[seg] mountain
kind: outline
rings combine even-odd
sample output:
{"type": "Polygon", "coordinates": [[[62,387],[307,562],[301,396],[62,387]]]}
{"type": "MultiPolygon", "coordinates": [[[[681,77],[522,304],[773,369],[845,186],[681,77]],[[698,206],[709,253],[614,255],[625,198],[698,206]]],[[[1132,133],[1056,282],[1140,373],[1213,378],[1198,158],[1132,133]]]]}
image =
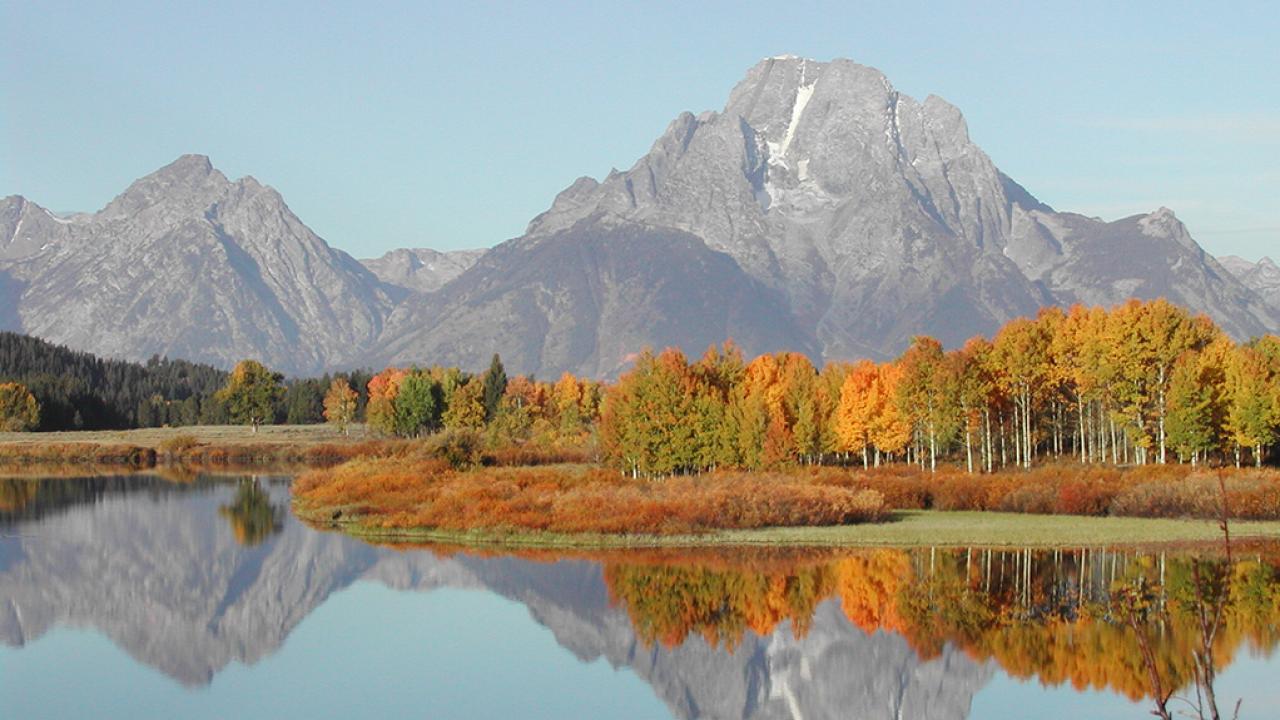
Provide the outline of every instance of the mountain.
{"type": "Polygon", "coordinates": [[[951,347],[1046,305],[1099,304],[1161,297],[1208,315],[1239,340],[1280,329],[1275,264],[1236,274],[1207,254],[1168,208],[1111,222],[1053,209],[1003,173],[971,139],[961,111],[935,95],[918,101],[897,91],[880,71],[846,60],[824,62],[779,55],[751,67],[719,112],[681,113],[631,169],[575,181],[517,237],[486,251],[397,250],[362,264],[325,244],[290,211],[278,193],[249,177],[230,182],[202,156],[186,156],[137,182],[98,213],[58,216],[18,196],[0,200],[0,329],[20,331],[101,355],[138,361],[162,353],[225,367],[251,356],[294,375],[342,367],[446,363],[479,370],[499,351],[511,372],[551,377],[565,370],[596,377],[614,377],[644,347],[678,346],[692,354],[732,336],[748,354],[795,349],[819,360],[892,357],[917,334],[931,334],[951,347]]]}
{"type": "Polygon", "coordinates": [[[1111,222],[1053,210],[1002,173],[971,139],[960,111],[936,96],[919,101],[896,91],[882,72],[845,60],[826,62],[783,56],[763,60],[733,89],[722,112],[682,113],[629,171],[613,171],[602,181],[581,177],[530,223],[525,235],[504,244],[435,293],[397,309],[384,336],[384,359],[402,364],[442,354],[466,366],[480,366],[491,347],[517,360],[514,369],[552,375],[563,369],[610,374],[641,341],[657,347],[677,342],[694,353],[730,332],[751,352],[800,348],[821,359],[893,356],[917,333],[932,334],[952,346],[1047,304],[1100,303],[1161,296],[1207,314],[1238,338],[1280,328],[1280,314],[1207,255],[1168,209],[1111,222]],[[690,254],[722,257],[753,282],[733,279],[736,296],[709,307],[681,295],[689,283],[702,282],[690,254]],[[622,278],[599,258],[622,247],[648,250],[643,274],[622,278]],[[668,325],[618,329],[608,314],[618,293],[628,298],[628,312],[642,318],[668,317],[668,325]],[[688,240],[681,253],[665,258],[672,236],[688,240]],[[768,315],[729,306],[734,302],[772,310],[768,315]],[[786,317],[788,333],[770,326],[786,317]],[[673,296],[683,303],[671,316],[673,296]]]}
{"type": "Polygon", "coordinates": [[[1225,256],[1217,259],[1221,265],[1240,280],[1245,285],[1254,291],[1270,304],[1272,308],[1280,309],[1280,267],[1269,257],[1263,257],[1256,264],[1235,256],[1225,256]]]}
{"type": "Polygon", "coordinates": [[[785,296],[749,276],[727,255],[710,250],[698,237],[678,230],[593,222],[571,227],[547,237],[523,239],[501,245],[480,258],[476,264],[438,292],[410,299],[388,318],[383,347],[387,364],[409,364],[426,360],[465,367],[479,367],[478,359],[499,351],[507,367],[519,372],[557,372],[564,370],[595,377],[617,376],[643,346],[675,346],[698,350],[732,336],[750,353],[780,348],[816,352],[810,337],[798,330],[786,309],[785,296]]]}
{"type": "Polygon", "coordinates": [[[384,283],[412,292],[422,293],[435,291],[470,267],[486,251],[482,250],[465,250],[442,252],[430,249],[398,249],[390,251],[379,258],[360,260],[362,264],[384,283]]]}
{"type": "Polygon", "coordinates": [[[19,196],[0,199],[0,293],[14,299],[7,318],[0,312],[0,325],[103,356],[139,360],[158,354],[227,366],[251,356],[292,374],[360,363],[362,352],[381,334],[383,319],[394,302],[388,288],[353,258],[328,246],[291,212],[278,192],[249,177],[231,182],[202,156],[189,155],[137,181],[98,213],[61,218],[19,196]]]}

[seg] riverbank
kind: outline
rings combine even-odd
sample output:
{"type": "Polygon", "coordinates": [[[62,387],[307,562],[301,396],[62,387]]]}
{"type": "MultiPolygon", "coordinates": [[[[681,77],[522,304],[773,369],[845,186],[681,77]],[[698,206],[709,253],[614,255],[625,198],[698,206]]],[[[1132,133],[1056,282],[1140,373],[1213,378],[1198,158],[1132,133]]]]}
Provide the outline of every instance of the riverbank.
{"type": "Polygon", "coordinates": [[[241,466],[245,467],[294,465],[308,467],[331,465],[362,455],[377,454],[396,442],[370,438],[363,426],[353,426],[347,436],[326,425],[260,426],[255,434],[248,426],[200,426],[127,430],[36,433],[0,433],[0,465],[20,467],[79,466],[102,468],[147,468],[170,465],[241,466]]]}
{"type": "Polygon", "coordinates": [[[951,472],[928,473],[904,466],[867,471],[857,468],[799,468],[781,472],[726,472],[652,480],[633,479],[595,465],[453,469],[437,461],[406,458],[363,458],[330,468],[308,471],[294,484],[294,512],[314,525],[333,527],[367,538],[461,544],[562,547],[673,547],[759,544],[789,546],[935,545],[1052,546],[1201,542],[1221,539],[1218,521],[1225,498],[1234,536],[1280,540],[1280,472],[1250,470],[1214,472],[1167,466],[1132,469],[1056,466],[986,476],[951,472]]]}
{"type": "MultiPolygon", "coordinates": [[[[1041,516],[998,512],[919,510],[894,511],[882,522],[840,526],[776,527],[677,535],[570,533],[504,530],[447,530],[424,528],[388,528],[369,524],[358,518],[332,520],[319,509],[294,505],[295,513],[316,528],[333,528],[364,539],[393,543],[425,543],[469,547],[613,549],[638,548],[790,547],[1030,547],[1159,546],[1189,544],[1220,544],[1223,536],[1216,522],[1200,520],[1063,516],[1041,516]]],[[[1238,521],[1230,524],[1233,541],[1261,540],[1280,541],[1280,521],[1238,521]]]]}

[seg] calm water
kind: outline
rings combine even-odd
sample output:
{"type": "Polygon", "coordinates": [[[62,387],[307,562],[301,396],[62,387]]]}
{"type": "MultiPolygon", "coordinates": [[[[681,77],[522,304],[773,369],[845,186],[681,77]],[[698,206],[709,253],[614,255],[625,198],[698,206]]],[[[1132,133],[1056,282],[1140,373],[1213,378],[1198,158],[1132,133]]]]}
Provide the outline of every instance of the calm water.
{"type": "MultiPolygon", "coordinates": [[[[924,551],[695,553],[641,553],[567,557],[483,554],[435,548],[391,549],[312,529],[291,517],[284,478],[130,478],[0,480],[0,718],[428,717],[433,718],[1149,718],[1149,679],[1132,628],[1116,610],[1115,588],[1145,577],[1153,620],[1144,624],[1162,678],[1185,684],[1195,641],[1184,611],[1193,566],[1184,555],[1088,549],[1054,552],[924,551]]],[[[1280,717],[1279,665],[1272,653],[1280,638],[1280,554],[1275,547],[1240,548],[1230,574],[1233,602],[1217,644],[1219,698],[1243,700],[1241,718],[1280,717]]]]}

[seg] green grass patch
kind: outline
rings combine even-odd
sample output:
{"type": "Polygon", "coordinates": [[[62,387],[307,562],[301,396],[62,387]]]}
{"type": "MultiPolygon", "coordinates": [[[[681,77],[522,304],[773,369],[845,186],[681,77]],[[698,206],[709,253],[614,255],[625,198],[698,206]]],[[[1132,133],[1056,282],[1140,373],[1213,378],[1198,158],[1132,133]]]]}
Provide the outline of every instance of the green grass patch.
{"type": "MultiPolygon", "coordinates": [[[[1215,521],[1196,520],[1032,515],[999,512],[911,510],[895,511],[887,522],[839,526],[771,528],[709,532],[693,535],[557,533],[494,529],[456,531],[425,528],[385,528],[364,524],[358,515],[345,514],[334,522],[329,507],[320,512],[295,502],[295,512],[316,527],[338,529],[370,540],[523,547],[563,547],[586,548],[755,546],[801,547],[905,547],[952,546],[1069,547],[1111,545],[1156,545],[1219,542],[1223,537],[1215,521]]],[[[1280,521],[1238,521],[1230,523],[1233,539],[1280,540],[1280,521]]]]}

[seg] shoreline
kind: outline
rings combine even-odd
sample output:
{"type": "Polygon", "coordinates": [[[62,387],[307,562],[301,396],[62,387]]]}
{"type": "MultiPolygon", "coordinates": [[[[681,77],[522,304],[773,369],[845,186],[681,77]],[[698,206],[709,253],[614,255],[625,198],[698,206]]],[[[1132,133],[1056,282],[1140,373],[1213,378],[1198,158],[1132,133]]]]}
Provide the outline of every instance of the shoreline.
{"type": "MultiPolygon", "coordinates": [[[[705,533],[673,535],[578,533],[493,529],[456,530],[425,528],[384,528],[362,523],[360,518],[331,520],[323,507],[310,508],[296,498],[291,505],[295,516],[315,529],[338,531],[367,541],[400,544],[426,543],[478,548],[545,549],[762,548],[913,548],[926,547],[1055,548],[1108,546],[1155,547],[1220,544],[1223,536],[1215,520],[1044,515],[983,511],[895,510],[887,521],[839,526],[775,527],[744,530],[710,530],[705,533]]],[[[1232,542],[1280,541],[1280,521],[1231,521],[1232,542]]]]}
{"type": "Polygon", "coordinates": [[[254,434],[247,426],[199,426],[122,430],[68,431],[44,433],[0,432],[0,465],[36,470],[57,466],[128,470],[181,467],[251,467],[287,465],[308,468],[331,466],[361,455],[371,455],[395,442],[369,437],[362,426],[353,426],[351,435],[343,436],[327,425],[302,426],[264,425],[254,434]]]}

